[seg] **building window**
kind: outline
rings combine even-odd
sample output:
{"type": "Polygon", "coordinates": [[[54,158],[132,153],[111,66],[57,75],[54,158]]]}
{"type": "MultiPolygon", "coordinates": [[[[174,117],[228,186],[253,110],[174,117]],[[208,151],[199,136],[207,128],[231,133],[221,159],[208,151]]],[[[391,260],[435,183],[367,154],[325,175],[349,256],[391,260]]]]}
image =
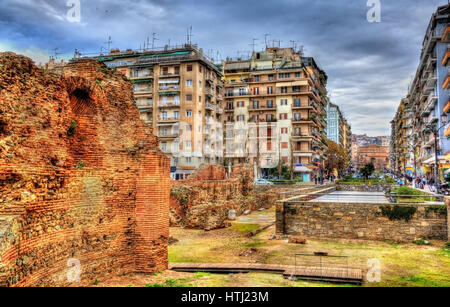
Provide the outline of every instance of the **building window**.
{"type": "Polygon", "coordinates": [[[192,142],[190,141],[186,141],[186,149],[191,149],[192,145],[192,142]]]}
{"type": "Polygon", "coordinates": [[[268,78],[269,81],[273,81],[274,79],[274,75],[269,75],[268,78]]]}
{"type": "Polygon", "coordinates": [[[199,72],[202,73],[202,66],[199,66],[199,72]]]}
{"type": "Polygon", "coordinates": [[[256,87],[253,89],[254,95],[259,95],[259,89],[260,88],[256,87]]]}
{"type": "Polygon", "coordinates": [[[192,110],[187,110],[186,113],[187,118],[188,117],[192,117],[192,110]]]}
{"type": "Polygon", "coordinates": [[[288,128],[281,128],[281,134],[288,134],[288,128]]]}
{"type": "Polygon", "coordinates": [[[192,65],[187,65],[187,69],[185,69],[189,72],[191,72],[193,69],[192,65]]]}
{"type": "Polygon", "coordinates": [[[187,96],[186,94],[186,101],[192,101],[192,95],[188,94],[187,96]]]}
{"type": "Polygon", "coordinates": [[[273,87],[268,87],[267,90],[268,95],[269,94],[273,94],[273,87]]]}
{"type": "Polygon", "coordinates": [[[254,101],[253,104],[253,109],[258,109],[259,107],[259,102],[258,101],[254,101]]]}
{"type": "Polygon", "coordinates": [[[288,88],[286,87],[281,87],[281,93],[287,93],[288,92],[288,88]]]}
{"type": "Polygon", "coordinates": [[[301,103],[300,98],[299,100],[298,98],[294,100],[294,106],[296,107],[300,107],[301,105],[301,103]]]}
{"type": "Polygon", "coordinates": [[[281,148],[284,149],[288,149],[288,142],[282,142],[281,144],[281,148]]]}
{"type": "Polygon", "coordinates": [[[237,107],[244,107],[244,101],[238,101],[237,103],[237,107]]]}
{"type": "Polygon", "coordinates": [[[281,113],[280,116],[280,120],[287,120],[288,118],[288,114],[286,113],[281,113]]]}
{"type": "Polygon", "coordinates": [[[260,80],[260,76],[254,76],[254,82],[259,82],[260,80]]]}
{"type": "Polygon", "coordinates": [[[191,87],[193,84],[192,80],[187,80],[186,82],[186,86],[191,87]]]}
{"type": "Polygon", "coordinates": [[[192,158],[190,157],[186,157],[185,159],[186,163],[192,163],[192,158]]]}
{"type": "Polygon", "coordinates": [[[166,142],[162,142],[161,145],[161,149],[162,151],[166,151],[167,149],[167,143],[166,142]]]}
{"type": "Polygon", "coordinates": [[[280,103],[281,103],[282,106],[286,106],[288,103],[287,104],[287,99],[281,99],[280,103]]]}
{"type": "Polygon", "coordinates": [[[237,121],[244,121],[245,119],[244,115],[241,115],[237,116],[237,121]]]}
{"type": "Polygon", "coordinates": [[[202,81],[199,81],[199,88],[202,88],[202,81]]]}

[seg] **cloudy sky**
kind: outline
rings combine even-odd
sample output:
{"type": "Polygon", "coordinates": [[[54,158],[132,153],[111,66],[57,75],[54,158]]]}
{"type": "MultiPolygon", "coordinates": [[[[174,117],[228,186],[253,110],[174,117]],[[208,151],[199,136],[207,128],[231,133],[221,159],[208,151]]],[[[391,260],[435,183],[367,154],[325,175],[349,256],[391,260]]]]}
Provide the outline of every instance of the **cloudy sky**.
{"type": "Polygon", "coordinates": [[[81,0],[80,23],[67,17],[69,0],[0,0],[0,51],[12,51],[30,56],[37,62],[46,62],[56,47],[60,58],[70,58],[76,48],[85,53],[99,53],[102,47],[107,47],[108,36],[112,37],[112,47],[138,49],[152,33],[157,33],[156,46],[186,42],[187,28],[193,26],[193,42],[215,57],[236,57],[252,50],[252,38],[258,39],[255,49],[262,49],[265,45],[265,34],[269,34],[268,40],[281,40],[281,46],[292,46],[291,39],[304,46],[306,55],[313,56],[329,76],[328,88],[333,102],[338,104],[352,125],[354,133],[366,133],[372,136],[390,134],[390,123],[400,99],[405,95],[418,63],[421,44],[431,15],[439,5],[447,4],[447,0],[381,0],[381,23],[369,23],[366,16],[368,11],[367,0],[202,0],[81,0]]]}

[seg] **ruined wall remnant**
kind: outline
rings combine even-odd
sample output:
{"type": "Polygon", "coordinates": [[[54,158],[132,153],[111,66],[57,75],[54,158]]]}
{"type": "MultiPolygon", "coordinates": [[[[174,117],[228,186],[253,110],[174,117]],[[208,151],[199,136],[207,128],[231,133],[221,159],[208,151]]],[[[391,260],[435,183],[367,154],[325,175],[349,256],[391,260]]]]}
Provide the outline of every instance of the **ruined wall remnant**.
{"type": "Polygon", "coordinates": [[[171,199],[170,203],[171,219],[171,225],[192,228],[210,230],[225,227],[229,225],[227,219],[229,211],[233,209],[239,215],[248,210],[256,210],[263,207],[268,208],[272,207],[279,198],[279,191],[267,189],[261,190],[254,187],[253,167],[249,166],[239,166],[234,168],[228,179],[226,179],[226,172],[224,168],[219,166],[210,165],[201,168],[194,174],[184,181],[174,182],[171,189],[171,199]]]}
{"type": "Polygon", "coordinates": [[[404,219],[391,219],[381,213],[383,204],[375,203],[353,203],[313,202],[289,200],[277,204],[276,219],[276,230],[278,235],[297,235],[309,237],[356,239],[385,240],[404,242],[411,242],[420,238],[437,239],[447,239],[448,225],[447,216],[438,210],[436,206],[428,204],[399,204],[399,206],[415,208],[415,212],[408,221],[404,219]]]}
{"type": "Polygon", "coordinates": [[[132,272],[151,272],[167,269],[167,248],[169,219],[168,208],[170,191],[169,160],[158,150],[158,141],[142,123],[134,103],[131,85],[122,76],[91,60],[80,60],[64,67],[62,76],[38,69],[30,59],[10,53],[0,53],[0,285],[13,286],[39,286],[72,285],[68,279],[70,259],[80,262],[81,283],[90,283],[103,274],[124,274],[132,272]]]}

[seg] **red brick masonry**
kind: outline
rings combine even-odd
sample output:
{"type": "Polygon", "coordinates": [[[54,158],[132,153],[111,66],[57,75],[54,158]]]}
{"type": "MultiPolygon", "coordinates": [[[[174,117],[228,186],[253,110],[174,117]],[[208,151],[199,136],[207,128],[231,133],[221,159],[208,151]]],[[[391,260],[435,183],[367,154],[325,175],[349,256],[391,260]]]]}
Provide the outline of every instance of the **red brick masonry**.
{"type": "Polygon", "coordinates": [[[132,95],[132,85],[124,80],[122,76],[91,60],[83,60],[67,65],[62,77],[37,68],[30,59],[10,53],[0,53],[0,286],[45,286],[78,285],[68,282],[67,273],[74,268],[68,266],[68,260],[74,258],[81,262],[81,284],[90,284],[103,274],[119,275],[134,272],[152,272],[167,269],[167,251],[169,231],[169,198],[170,192],[169,161],[158,148],[158,141],[141,121],[132,95]]]}

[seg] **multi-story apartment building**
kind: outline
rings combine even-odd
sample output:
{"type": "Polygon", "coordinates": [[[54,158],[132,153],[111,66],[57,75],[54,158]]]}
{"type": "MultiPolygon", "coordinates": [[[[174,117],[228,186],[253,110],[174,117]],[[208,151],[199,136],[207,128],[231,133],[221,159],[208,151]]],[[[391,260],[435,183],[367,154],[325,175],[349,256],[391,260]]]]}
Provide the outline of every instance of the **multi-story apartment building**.
{"type": "MultiPolygon", "coordinates": [[[[408,157],[417,158],[417,175],[430,175],[434,174],[435,156],[435,147],[436,147],[441,170],[449,167],[448,158],[450,151],[450,143],[445,136],[450,134],[450,129],[439,129],[448,122],[441,122],[442,115],[450,111],[450,72],[449,68],[450,51],[449,47],[450,39],[450,26],[449,22],[450,4],[438,8],[432,16],[423,41],[419,67],[416,72],[415,77],[410,87],[409,98],[405,103],[405,109],[411,110],[412,114],[406,117],[412,119],[410,124],[402,123],[403,127],[412,127],[412,138],[408,142],[412,144],[408,157]],[[436,146],[434,134],[438,129],[436,146]]],[[[402,139],[400,125],[396,124],[393,131],[393,138],[402,139]]],[[[405,163],[411,167],[413,159],[409,158],[405,163]]]]}
{"type": "Polygon", "coordinates": [[[180,48],[167,49],[160,51],[150,51],[138,52],[130,50],[125,51],[113,50],[107,55],[98,57],[98,60],[117,70],[130,79],[134,86],[134,95],[142,120],[152,128],[155,135],[159,137],[161,149],[171,157],[171,171],[173,179],[183,179],[197,169],[202,163],[215,164],[223,164],[223,132],[222,128],[223,102],[223,85],[221,71],[208,59],[204,56],[202,50],[192,45],[186,45],[180,48]]]}
{"type": "Polygon", "coordinates": [[[346,119],[343,115],[338,105],[334,104],[330,102],[327,107],[327,135],[328,139],[336,143],[340,146],[348,150],[350,154],[351,138],[351,128],[346,119]]]}
{"type": "Polygon", "coordinates": [[[311,175],[316,169],[316,175],[319,175],[327,145],[326,131],[327,75],[316,64],[312,57],[305,57],[291,48],[268,48],[263,52],[254,52],[249,60],[227,60],[223,66],[226,83],[225,88],[225,121],[228,127],[237,127],[242,133],[227,133],[227,151],[225,156],[231,164],[246,161],[255,163],[262,174],[267,173],[270,168],[276,167],[279,161],[291,167],[298,176],[302,176],[307,181],[311,179],[311,175]],[[240,150],[236,150],[236,146],[241,146],[240,150]],[[256,146],[256,152],[250,149],[256,146]],[[235,141],[238,136],[242,139],[235,141]]]}

